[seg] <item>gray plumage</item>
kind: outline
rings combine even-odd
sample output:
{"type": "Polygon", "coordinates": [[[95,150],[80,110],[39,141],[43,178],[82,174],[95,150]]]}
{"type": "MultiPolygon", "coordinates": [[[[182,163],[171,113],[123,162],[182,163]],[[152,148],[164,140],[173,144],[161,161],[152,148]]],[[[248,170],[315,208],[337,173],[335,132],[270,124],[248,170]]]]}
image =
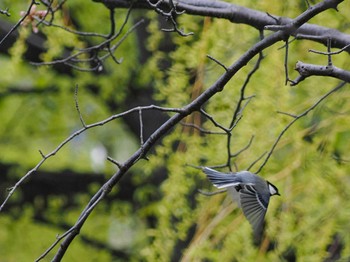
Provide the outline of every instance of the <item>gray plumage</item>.
{"type": "Polygon", "coordinates": [[[252,226],[255,233],[262,228],[269,201],[271,195],[279,195],[278,189],[272,184],[258,176],[248,171],[242,171],[234,173],[222,173],[204,166],[203,171],[214,185],[218,188],[227,188],[233,198],[238,204],[238,206],[242,208],[244,214],[252,226]]]}

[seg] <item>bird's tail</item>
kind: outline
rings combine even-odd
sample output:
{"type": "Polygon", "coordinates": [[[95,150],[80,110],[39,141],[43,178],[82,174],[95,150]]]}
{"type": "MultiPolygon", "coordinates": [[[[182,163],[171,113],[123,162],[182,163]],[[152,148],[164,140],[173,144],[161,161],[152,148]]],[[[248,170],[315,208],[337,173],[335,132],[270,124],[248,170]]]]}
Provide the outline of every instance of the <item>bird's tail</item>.
{"type": "Polygon", "coordinates": [[[225,174],[212,169],[207,167],[204,167],[202,170],[207,176],[209,180],[213,183],[215,187],[220,188],[226,188],[231,186],[235,186],[239,185],[241,181],[240,181],[238,177],[234,175],[234,173],[229,174],[225,174]]]}

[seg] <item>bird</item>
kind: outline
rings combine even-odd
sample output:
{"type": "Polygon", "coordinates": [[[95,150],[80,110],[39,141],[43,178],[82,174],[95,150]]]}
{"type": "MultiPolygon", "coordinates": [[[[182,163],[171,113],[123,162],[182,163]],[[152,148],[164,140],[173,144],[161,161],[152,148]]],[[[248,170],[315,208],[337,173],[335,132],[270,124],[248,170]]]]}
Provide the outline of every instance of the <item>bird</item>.
{"type": "Polygon", "coordinates": [[[280,194],[276,186],[260,177],[259,176],[248,171],[243,171],[227,173],[223,173],[207,167],[203,167],[202,170],[207,176],[214,186],[220,189],[227,188],[228,192],[232,195],[233,199],[242,210],[245,216],[251,225],[255,234],[262,230],[269,202],[271,196],[280,194]]]}

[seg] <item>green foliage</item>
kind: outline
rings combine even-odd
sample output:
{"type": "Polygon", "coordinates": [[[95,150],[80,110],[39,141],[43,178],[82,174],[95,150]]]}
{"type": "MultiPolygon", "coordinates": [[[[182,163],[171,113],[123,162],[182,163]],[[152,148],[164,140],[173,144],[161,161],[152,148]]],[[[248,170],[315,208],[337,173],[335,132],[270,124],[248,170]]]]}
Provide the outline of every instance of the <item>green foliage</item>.
{"type": "MultiPolygon", "coordinates": [[[[138,52],[129,52],[130,49],[136,49],[135,37],[130,35],[120,47],[115,56],[125,56],[123,66],[118,66],[110,60],[105,63],[105,74],[100,75],[77,72],[71,74],[63,74],[48,66],[32,66],[23,58],[27,48],[26,39],[32,34],[31,27],[20,27],[18,39],[9,50],[9,56],[1,55],[0,60],[2,71],[0,78],[0,115],[1,121],[0,132],[1,164],[14,166],[8,174],[16,181],[43,159],[38,150],[46,154],[50,153],[64,140],[74,132],[82,128],[76,108],[74,98],[75,85],[79,86],[78,98],[80,110],[87,125],[104,119],[123,110],[111,111],[108,105],[111,102],[123,104],[130,80],[132,71],[135,67],[138,52]],[[99,91],[98,95],[90,89],[92,85],[99,91]]],[[[107,178],[115,172],[115,167],[107,162],[96,168],[91,155],[94,148],[102,146],[107,150],[107,155],[119,161],[129,158],[138,145],[133,136],[125,126],[121,120],[116,120],[98,128],[91,129],[64,146],[53,158],[47,160],[40,171],[58,172],[62,170],[72,170],[78,173],[105,173],[107,178]]],[[[28,212],[23,212],[18,208],[11,209],[21,218],[11,221],[12,213],[7,216],[1,213],[0,218],[2,227],[0,239],[0,258],[5,261],[19,261],[34,260],[54,242],[57,234],[63,233],[65,229],[38,223],[34,218],[38,208],[44,206],[44,199],[37,197],[32,206],[28,208],[28,212]]],[[[95,184],[87,193],[73,199],[69,196],[53,196],[49,198],[47,209],[44,215],[48,221],[73,225],[82,209],[97,188],[95,184]],[[70,210],[64,208],[70,200],[77,205],[70,210]]],[[[47,61],[57,58],[68,49],[86,47],[86,39],[67,32],[59,28],[45,27],[41,25],[38,29],[48,37],[44,45],[48,52],[41,53],[41,58],[47,61]]],[[[87,4],[83,1],[68,1],[69,11],[74,19],[79,22],[80,29],[93,32],[108,33],[109,27],[101,27],[96,21],[109,21],[108,12],[102,4],[87,4]]],[[[82,233],[116,250],[120,247],[114,243],[119,236],[118,225],[123,223],[112,217],[114,213],[106,207],[95,214],[97,215],[82,233]]],[[[98,248],[79,240],[72,245],[72,252],[66,255],[67,261],[111,261],[111,254],[106,249],[98,248]]],[[[19,1],[6,1],[0,5],[10,6],[11,15],[8,21],[17,22],[19,18],[19,12],[27,8],[27,2],[19,1]]],[[[55,23],[77,29],[67,22],[70,13],[57,13],[55,23]]],[[[126,10],[118,12],[116,20],[117,31],[126,17],[126,10]]],[[[14,194],[11,203],[18,203],[23,197],[19,188],[14,194]]],[[[132,254],[132,248],[145,242],[144,238],[137,237],[137,242],[128,244],[132,254]]],[[[143,231],[142,222],[140,227],[130,226],[138,234],[143,231]]],[[[1,197],[8,192],[1,182],[1,197]]],[[[138,258],[137,251],[133,256],[138,258]]],[[[0,182],[4,181],[1,174],[0,182]]],[[[38,9],[44,9],[41,5],[38,9]]],[[[128,29],[128,24],[124,30],[128,29]]],[[[130,203],[125,204],[130,207],[130,203]]]]}
{"type": "MultiPolygon", "coordinates": [[[[248,223],[237,209],[217,195],[211,199],[198,195],[195,189],[206,183],[204,174],[183,166],[189,164],[216,165],[226,163],[226,137],[218,135],[199,136],[185,128],[177,128],[172,135],[166,137],[154,156],[149,159],[153,167],[166,166],[169,178],[161,185],[162,197],[158,204],[151,205],[158,220],[157,230],[152,229],[150,234],[154,238],[153,245],[147,247],[145,253],[148,261],[165,260],[171,257],[177,244],[187,238],[193,239],[182,256],[190,261],[199,261],[207,259],[215,261],[280,261],[290,250],[294,250],[298,258],[307,261],[316,261],[327,257],[327,248],[335,235],[339,234],[345,246],[349,245],[347,234],[350,225],[347,219],[349,215],[348,191],[349,185],[349,165],[337,163],[333,153],[339,152],[341,159],[348,159],[347,147],[349,133],[346,126],[348,107],[346,101],[350,91],[345,87],[298,122],[284,135],[261,175],[276,183],[282,193],[282,198],[272,198],[267,217],[265,245],[260,250],[253,246],[248,223]],[[267,251],[268,243],[274,243],[274,250],[267,251]],[[191,226],[196,228],[194,236],[190,232],[191,226]],[[195,204],[189,199],[195,196],[195,204]]],[[[264,51],[266,58],[262,61],[261,68],[253,77],[246,91],[246,97],[254,96],[244,111],[242,119],[234,130],[231,148],[233,152],[240,151],[254,135],[252,146],[232,160],[238,169],[244,169],[270,149],[279,134],[293,118],[276,112],[278,111],[298,115],[314,104],[323,95],[337,84],[338,80],[314,78],[309,79],[297,87],[284,86],[285,75],[283,67],[284,51],[275,46],[264,51]]],[[[172,34],[173,41],[178,44],[176,50],[157,58],[169,57],[173,63],[165,73],[164,82],[159,80],[156,98],[168,106],[181,106],[188,102],[194,94],[198,83],[202,91],[213,83],[223,69],[204,57],[209,54],[227,66],[247,48],[240,43],[253,43],[259,34],[251,29],[243,30],[238,25],[226,26],[228,22],[220,20],[206,21],[202,19],[182,16],[179,21],[189,31],[194,31],[202,37],[184,38],[172,34]],[[241,41],[232,41],[239,35],[241,41]],[[195,78],[193,85],[186,84],[195,78]],[[199,24],[204,25],[199,32],[199,24]]],[[[234,77],[222,93],[215,96],[206,106],[206,110],[221,124],[228,127],[239,98],[239,92],[247,73],[253,68],[251,63],[234,77]]],[[[293,71],[294,63],[298,60],[319,64],[326,64],[325,57],[306,52],[310,48],[325,50],[323,46],[312,43],[294,42],[290,43],[289,64],[291,78],[296,75],[293,71]]],[[[292,17],[300,12],[294,8],[283,6],[284,12],[276,10],[270,11],[292,17]]],[[[335,58],[337,66],[347,68],[348,63],[347,54],[335,58]]],[[[203,124],[206,129],[219,131],[208,121],[203,124]]],[[[261,165],[261,161],[254,166],[253,171],[261,165]]],[[[329,19],[333,14],[322,14],[329,19]]],[[[350,254],[344,249],[343,256],[350,254]]]]}
{"type": "MultiPolygon", "coordinates": [[[[24,211],[23,215],[15,221],[10,217],[6,215],[2,215],[0,218],[0,222],[3,228],[0,233],[0,244],[1,246],[0,255],[3,261],[21,261],[34,260],[48,248],[48,243],[51,243],[55,238],[60,230],[57,229],[49,225],[34,223],[32,216],[32,208],[27,207],[24,211]]],[[[64,259],[71,261],[82,261],[80,260],[90,261],[97,260],[106,261],[110,261],[110,255],[106,252],[92,248],[85,248],[85,243],[78,239],[72,246],[70,252],[69,251],[64,259]]],[[[102,227],[96,222],[92,228],[88,226],[88,230],[98,232],[102,227]]],[[[51,259],[54,257],[50,256],[48,257],[51,259]]]]}
{"type": "MultiPolygon", "coordinates": [[[[204,174],[188,165],[219,165],[227,163],[227,138],[223,135],[207,135],[189,127],[177,126],[148,157],[149,161],[140,161],[132,170],[132,182],[137,187],[130,201],[117,200],[112,203],[103,203],[94,211],[81,233],[129,254],[130,261],[165,261],[181,257],[186,261],[283,261],[288,252],[294,251],[299,261],[319,261],[327,257],[327,247],[337,234],[344,245],[342,256],[348,259],[350,252],[349,159],[350,132],[348,127],[349,89],[345,86],[292,126],[284,135],[260,175],[277,185],[282,197],[272,197],[267,215],[266,235],[260,248],[253,246],[250,226],[229,196],[221,195],[210,197],[199,194],[197,189],[213,191],[204,174]],[[159,186],[149,182],[155,175],[160,174],[164,179],[159,186]]],[[[79,103],[81,112],[87,124],[98,121],[118,112],[110,112],[109,103],[124,104],[130,83],[140,88],[152,85],[155,98],[161,106],[183,107],[213,84],[223,72],[223,68],[207,57],[207,53],[228,67],[259,38],[259,32],[247,26],[234,24],[224,20],[180,15],[177,20],[185,32],[195,32],[194,36],[185,37],[160,31],[155,13],[148,13],[150,38],[144,43],[153,56],[143,65],[138,65],[138,44],[134,35],[129,36],[117,51],[116,56],[125,58],[121,66],[107,60],[104,73],[100,75],[75,72],[70,75],[59,74],[50,67],[33,67],[23,60],[30,28],[21,28],[19,38],[11,49],[9,57],[0,57],[3,73],[0,77],[0,115],[2,122],[0,129],[1,163],[20,163],[20,172],[13,172],[13,176],[19,177],[42,159],[37,149],[49,153],[69,135],[81,127],[73,96],[75,85],[79,86],[79,103]],[[40,94],[12,94],[7,92],[15,87],[28,91],[48,91],[40,94]],[[170,50],[160,51],[165,40],[176,45],[170,50]],[[99,90],[98,95],[91,90],[91,85],[99,90]],[[170,66],[164,68],[164,61],[170,66]]],[[[307,79],[297,87],[285,86],[284,49],[278,49],[285,43],[266,49],[259,71],[255,73],[246,89],[245,97],[253,96],[242,113],[242,118],[232,132],[231,152],[239,152],[255,136],[250,147],[232,160],[232,169],[245,170],[256,160],[269,151],[280,133],[293,118],[280,112],[298,115],[314,104],[323,95],[337,84],[338,80],[316,77],[307,79]]],[[[61,170],[70,169],[80,172],[93,170],[90,153],[93,148],[102,144],[111,156],[119,161],[127,159],[139,145],[119,119],[104,126],[93,129],[76,138],[42,167],[47,170],[61,170]]],[[[34,211],[28,207],[16,222],[7,216],[0,216],[0,224],[5,225],[0,232],[0,257],[8,261],[22,261],[35,258],[48,247],[62,230],[33,222],[34,211]]],[[[222,92],[213,97],[203,108],[219,123],[226,127],[231,123],[247,73],[255,66],[253,61],[234,76],[222,92]]],[[[104,5],[80,1],[67,1],[67,8],[82,30],[107,34],[108,28],[108,12],[104,5]]],[[[80,207],[62,211],[67,197],[49,198],[47,218],[52,222],[74,224],[83,207],[99,187],[94,184],[86,194],[82,194],[73,199],[80,207]]],[[[48,51],[40,57],[47,61],[59,56],[67,48],[82,48],[87,45],[84,39],[55,28],[40,28],[47,36],[46,46],[48,51]]],[[[293,69],[297,59],[309,63],[326,64],[326,57],[307,52],[310,48],[325,51],[325,46],[305,41],[294,41],[289,44],[288,66],[291,79],[297,76],[293,69]]],[[[286,1],[273,5],[268,1],[242,1],[231,2],[285,16],[296,17],[305,7],[305,1],[286,1]]],[[[67,253],[66,261],[111,261],[111,255],[99,249],[89,248],[78,237],[67,253]]],[[[331,21],[331,26],[343,29],[346,16],[328,12],[313,21],[331,21]]],[[[194,123],[208,130],[221,131],[210,122],[195,114],[186,119],[186,123],[194,123]]],[[[347,69],[350,63],[346,53],[334,57],[334,65],[347,69]]],[[[23,3],[5,1],[4,3],[20,10],[25,9],[23,3]]],[[[109,176],[115,172],[114,167],[107,165],[100,170],[109,176]]],[[[118,11],[117,26],[123,22],[127,11],[118,11]]],[[[64,13],[56,16],[58,24],[67,25],[64,13]]],[[[260,159],[251,170],[256,171],[262,163],[260,159]]],[[[138,20],[139,13],[131,17],[138,20]]],[[[348,9],[341,5],[341,12],[348,9]]]]}

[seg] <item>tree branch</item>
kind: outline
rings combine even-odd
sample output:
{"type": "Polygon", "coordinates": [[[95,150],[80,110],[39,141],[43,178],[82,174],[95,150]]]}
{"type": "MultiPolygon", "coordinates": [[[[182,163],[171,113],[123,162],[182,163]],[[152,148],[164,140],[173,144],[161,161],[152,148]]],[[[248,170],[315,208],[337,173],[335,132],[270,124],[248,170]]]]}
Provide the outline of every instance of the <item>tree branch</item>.
{"type": "MultiPolygon", "coordinates": [[[[180,123],[182,119],[194,112],[199,110],[204,103],[217,93],[222,91],[230,79],[253,58],[263,50],[277,42],[285,39],[285,33],[282,31],[278,31],[260,41],[246,52],[235,62],[231,66],[227,68],[227,70],[211,87],[205,91],[189,104],[181,109],[178,113],[173,116],[154,132],[134,154],[120,166],[119,171],[113,175],[97,193],[93,197],[82,213],[78,221],[75,226],[75,230],[68,234],[67,238],[62,243],[53,261],[60,261],[72,241],[79,232],[84,223],[90,214],[94,206],[113,188],[132,166],[148,152],[160,138],[172,129],[176,124],[180,123]]],[[[325,1],[313,6],[314,10],[310,12],[307,11],[294,20],[292,24],[301,26],[303,21],[310,19],[317,14],[329,8],[334,8],[342,1],[325,1]],[[331,6],[329,2],[333,2],[331,6]]],[[[273,148],[270,152],[269,156],[272,154],[273,148]]],[[[268,158],[266,158],[264,164],[266,164],[268,158]]],[[[262,165],[259,170],[264,166],[262,165]]]]}
{"type": "MultiPolygon", "coordinates": [[[[185,14],[190,15],[208,16],[209,17],[227,19],[233,23],[249,25],[259,30],[265,30],[266,26],[275,25],[283,26],[279,28],[270,28],[270,30],[283,30],[294,20],[290,18],[273,15],[241,6],[217,0],[216,1],[208,0],[178,0],[176,6],[178,11],[185,11],[185,14]]],[[[350,35],[342,33],[337,30],[313,24],[306,24],[306,20],[301,21],[301,26],[295,24],[290,27],[290,35],[295,37],[298,39],[307,39],[327,45],[327,39],[331,37],[332,47],[339,48],[343,48],[350,44],[350,35]]],[[[151,9],[148,3],[148,0],[92,0],[116,8],[129,8],[132,1],[133,3],[133,7],[137,9],[151,9]]],[[[336,1],[330,0],[319,3],[328,8],[336,9],[336,6],[344,0],[338,0],[336,1]]],[[[162,0],[158,7],[163,9],[170,8],[170,4],[169,0],[162,0]]],[[[316,5],[308,9],[308,12],[313,12],[317,10],[316,5]]],[[[350,52],[350,47],[348,46],[345,51],[350,52]]]]}
{"type": "Polygon", "coordinates": [[[4,10],[0,9],[0,14],[2,14],[8,16],[8,17],[12,15],[9,13],[9,9],[7,8],[4,10]]]}
{"type": "Polygon", "coordinates": [[[42,160],[32,169],[25,174],[13,187],[9,188],[9,192],[7,196],[3,202],[0,207],[0,213],[8,201],[14,193],[19,186],[39,169],[43,164],[46,160],[54,156],[67,144],[76,137],[85,132],[89,129],[104,125],[116,119],[123,117],[132,113],[139,112],[139,110],[156,110],[164,112],[173,112],[178,113],[183,111],[177,108],[165,108],[153,105],[149,105],[151,106],[136,107],[129,110],[123,112],[119,114],[113,115],[106,119],[92,124],[86,125],[81,129],[75,132],[68,137],[62,142],[52,151],[45,155],[40,149],[39,152],[42,156],[42,160]]]}
{"type": "Polygon", "coordinates": [[[296,64],[296,66],[295,70],[299,72],[300,75],[294,80],[291,83],[292,86],[295,86],[308,77],[313,76],[324,76],[333,77],[344,81],[349,83],[350,81],[350,72],[332,65],[327,65],[325,66],[309,64],[298,61],[296,64]]]}
{"type": "Polygon", "coordinates": [[[28,16],[29,15],[31,10],[34,5],[38,5],[37,4],[35,0],[32,0],[28,7],[27,11],[25,13],[19,21],[10,29],[2,39],[0,39],[0,45],[2,45],[7,38],[15,31],[28,16]]]}
{"type": "MultiPolygon", "coordinates": [[[[171,130],[174,126],[178,124],[187,116],[196,111],[200,111],[203,104],[216,94],[224,89],[226,85],[235,75],[239,71],[257,55],[267,48],[280,41],[284,41],[288,34],[296,36],[305,33],[312,36],[317,28],[325,33],[326,28],[320,27],[313,25],[302,25],[307,21],[314,16],[323,11],[330,8],[335,8],[342,1],[338,0],[326,0],[317,4],[293,20],[285,18],[279,18],[273,19],[270,15],[246,8],[218,1],[200,0],[188,0],[184,1],[178,1],[176,5],[177,12],[185,11],[188,14],[209,16],[228,19],[233,22],[249,24],[260,30],[264,29],[266,25],[275,25],[278,23],[284,26],[276,28],[279,30],[261,40],[249,49],[236,61],[230,67],[224,67],[225,71],[215,83],[190,103],[182,108],[164,108],[153,106],[138,107],[110,117],[102,121],[88,125],[83,124],[83,128],[75,132],[60,144],[50,153],[46,155],[41,153],[43,159],[19,181],[11,189],[8,196],[0,207],[0,211],[21,183],[30,176],[50,157],[54,156],[64,146],[77,136],[89,129],[94,127],[101,126],[113,120],[124,116],[131,113],[139,113],[140,125],[140,130],[142,130],[142,116],[141,111],[146,110],[158,110],[164,112],[171,112],[176,113],[160,127],[144,142],[142,133],[140,134],[141,142],[140,148],[127,160],[123,163],[118,163],[119,170],[104,184],[92,198],[81,213],[74,226],[62,235],[63,237],[54,243],[38,260],[42,259],[55,246],[62,240],[63,240],[53,260],[54,261],[60,261],[73,240],[79,233],[85,222],[98,203],[99,203],[108,195],[111,190],[136,162],[143,158],[161,137],[171,130]]],[[[311,107],[303,113],[297,116],[280,134],[258,171],[260,171],[267,162],[280,139],[286,131],[296,120],[305,115],[314,108],[329,95],[339,89],[341,84],[323,97],[311,107]]],[[[102,2],[110,8],[123,7],[130,7],[130,1],[124,0],[95,0],[98,2],[102,2]]],[[[228,129],[218,125],[224,132],[230,132],[240,117],[236,118],[240,109],[238,106],[230,128],[228,129]]],[[[146,0],[135,0],[134,7],[151,8],[146,0]]],[[[160,5],[172,5],[170,1],[159,1],[160,5]]],[[[241,102],[244,99],[245,84],[241,90],[242,95],[241,102]]],[[[339,40],[333,47],[340,45],[344,47],[339,40]]],[[[77,110],[81,116],[77,100],[76,100],[77,110]]],[[[210,119],[209,115],[201,112],[210,119]]],[[[344,38],[350,36],[343,34],[344,38]]],[[[217,121],[211,121],[215,124],[217,121]]]]}
{"type": "Polygon", "coordinates": [[[267,156],[262,164],[259,168],[255,173],[259,173],[266,164],[269,159],[271,156],[280,140],[287,130],[297,121],[301,118],[306,116],[307,114],[313,110],[323,101],[332,94],[342,88],[346,83],[342,82],[334,88],[328,92],[319,99],[310,107],[303,112],[297,115],[291,114],[285,114],[293,117],[293,120],[288,124],[286,126],[281,132],[275,141],[273,145],[269,151],[267,156]]]}

